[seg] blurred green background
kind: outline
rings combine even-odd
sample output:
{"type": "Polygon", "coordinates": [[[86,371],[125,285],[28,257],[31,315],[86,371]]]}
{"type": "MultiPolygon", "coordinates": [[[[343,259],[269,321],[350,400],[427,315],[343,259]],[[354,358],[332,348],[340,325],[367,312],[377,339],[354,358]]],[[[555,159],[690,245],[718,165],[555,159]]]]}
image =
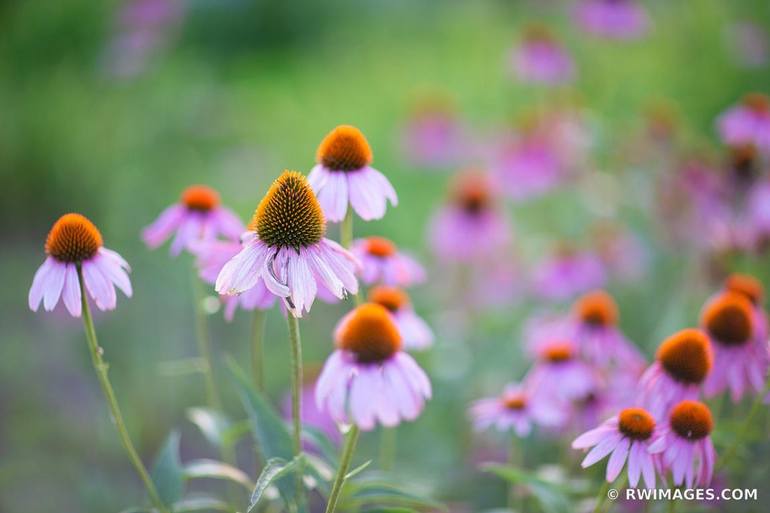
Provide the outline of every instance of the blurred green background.
{"type": "MultiPolygon", "coordinates": [[[[96,315],[97,329],[129,427],[144,459],[149,461],[171,428],[182,428],[183,458],[213,454],[185,420],[184,409],[201,403],[203,394],[199,376],[165,376],[158,363],[195,355],[189,256],[171,259],[165,247],[152,253],[142,245],[138,233],[190,183],[206,183],[220,190],[223,200],[246,220],[270,183],[284,167],[309,172],[319,140],[336,124],[347,123],[361,127],[374,149],[375,165],[393,181],[401,203],[378,222],[356,224],[356,234],[383,234],[416,253],[432,269],[425,241],[426,220],[444,197],[448,175],[422,170],[407,162],[399,151],[399,137],[415,94],[428,89],[450,95],[462,119],[482,136],[519,118],[543,100],[543,91],[512,81],[505,59],[523,24],[537,20],[551,25],[575,55],[579,71],[574,94],[591,113],[598,139],[597,161],[614,174],[619,142],[641,126],[640,112],[659,98],[675,104],[684,138],[696,146],[715,144],[713,117],[749,90],[769,91],[770,71],[737,68],[725,45],[724,28],[729,20],[749,19],[769,27],[770,7],[766,1],[648,1],[655,26],[643,41],[620,44],[587,38],[572,26],[563,1],[429,1],[425,0],[296,2],[232,0],[190,0],[183,17],[141,73],[126,78],[110,75],[107,49],[116,29],[117,1],[61,0],[56,2],[0,1],[0,232],[0,299],[0,512],[118,511],[141,500],[141,492],[112,429],[89,362],[80,323],[61,314],[31,313],[25,303],[32,276],[44,258],[43,243],[52,222],[63,213],[78,210],[101,228],[107,247],[117,250],[133,265],[134,298],[120,298],[117,311],[96,315]]],[[[502,498],[503,485],[476,473],[465,459],[471,442],[464,409],[490,383],[499,385],[519,375],[527,365],[515,340],[525,307],[482,318],[464,341],[453,340],[451,318],[428,286],[414,292],[416,306],[433,324],[440,338],[436,348],[419,358],[434,379],[435,397],[419,421],[399,428],[399,471],[443,500],[468,503],[471,510],[492,506],[502,498]],[[462,373],[446,369],[458,358],[470,362],[462,373]]],[[[670,319],[662,310],[679,284],[675,278],[686,265],[676,254],[655,257],[655,276],[620,293],[624,327],[650,353],[663,323],[691,322],[703,296],[695,297],[670,319]]],[[[517,243],[526,254],[529,239],[576,236],[591,213],[584,201],[569,192],[516,209],[517,243]]],[[[331,348],[330,331],[345,307],[318,304],[302,327],[307,365],[320,364],[331,348]]],[[[269,390],[278,401],[287,390],[288,352],[284,322],[275,311],[268,320],[269,390]]],[[[250,316],[240,311],[229,325],[217,314],[210,317],[211,334],[219,356],[230,352],[245,362],[250,316]]],[[[377,434],[365,435],[363,456],[376,454],[377,434]]],[[[236,417],[243,414],[231,392],[227,408],[236,417]]],[[[648,222],[638,215],[631,221],[644,232],[648,222]]],[[[766,485],[767,462],[756,468],[766,485]]],[[[220,367],[220,386],[229,386],[220,367]]]]}

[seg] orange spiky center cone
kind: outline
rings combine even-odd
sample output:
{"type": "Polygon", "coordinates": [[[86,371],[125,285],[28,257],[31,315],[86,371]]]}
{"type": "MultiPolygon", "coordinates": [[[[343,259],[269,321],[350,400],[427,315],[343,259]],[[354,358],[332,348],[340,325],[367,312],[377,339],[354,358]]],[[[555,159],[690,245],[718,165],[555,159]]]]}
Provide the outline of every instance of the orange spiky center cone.
{"type": "Polygon", "coordinates": [[[83,215],[75,213],[69,213],[62,216],[54,223],[47,237],[45,244],[45,252],[60,262],[73,263],[78,263],[92,258],[103,244],[103,240],[101,234],[94,224],[83,215]]]}
{"type": "Polygon", "coordinates": [[[366,239],[365,246],[365,250],[371,255],[377,257],[384,258],[396,255],[397,249],[394,243],[387,239],[382,237],[370,237],[366,239]]]}
{"type": "Polygon", "coordinates": [[[346,172],[360,169],[372,163],[372,150],[366,138],[358,128],[348,125],[340,125],[324,137],[317,151],[317,161],[329,170],[346,172]]]}
{"type": "Polygon", "coordinates": [[[369,301],[381,305],[391,312],[397,312],[409,305],[409,297],[405,291],[397,287],[381,285],[372,288],[369,292],[369,301]]]}
{"type": "Polygon", "coordinates": [[[649,439],[652,435],[655,427],[655,421],[651,414],[642,408],[634,407],[628,408],[621,411],[618,417],[618,427],[621,433],[632,439],[641,441],[649,439]]]}
{"type": "Polygon", "coordinates": [[[658,348],[656,357],[667,374],[680,383],[697,385],[703,382],[712,367],[712,355],[707,336],[701,330],[689,328],[678,332],[666,339],[658,348]]]}
{"type": "Polygon", "coordinates": [[[735,273],[729,276],[725,283],[725,288],[729,291],[743,295],[754,305],[762,305],[764,294],[764,288],[760,281],[751,275],[735,273]]]}
{"type": "Polygon", "coordinates": [[[402,345],[402,340],[399,332],[388,310],[381,305],[372,303],[365,303],[354,310],[341,327],[336,341],[337,347],[353,354],[359,363],[368,364],[380,363],[386,361],[398,352],[402,345]]]}
{"type": "Polygon", "coordinates": [[[770,114],[770,99],[767,95],[760,93],[749,93],[743,97],[743,104],[754,112],[767,115],[770,114]]]}
{"type": "Polygon", "coordinates": [[[702,315],[702,323],[709,335],[717,342],[726,346],[740,346],[750,341],[753,335],[753,326],[752,307],[750,302],[744,295],[727,291],[710,302],[706,307],[702,315]]]}
{"type": "Polygon", "coordinates": [[[527,398],[525,394],[521,392],[505,392],[501,398],[501,400],[505,408],[509,410],[518,411],[523,410],[527,405],[527,398]]]}
{"type": "Polygon", "coordinates": [[[217,191],[205,185],[193,185],[184,190],[181,196],[182,203],[190,210],[205,212],[212,210],[220,204],[220,197],[217,191]]]}
{"type": "Polygon", "coordinates": [[[271,247],[289,247],[297,250],[320,242],[325,235],[326,223],[321,207],[312,189],[304,176],[299,172],[286,170],[273,183],[257,207],[248,228],[257,232],[260,240],[271,247]]]}
{"type": "Polygon", "coordinates": [[[579,298],[575,305],[575,311],[579,319],[584,323],[590,326],[597,327],[602,327],[613,326],[617,324],[619,315],[617,305],[611,295],[604,291],[594,291],[586,294],[579,298]]]}
{"type": "Polygon", "coordinates": [[[704,438],[710,434],[713,428],[713,419],[710,409],[704,404],[698,401],[684,400],[672,408],[669,419],[670,425],[673,431],[677,433],[680,437],[690,440],[699,440],[704,438]]]}

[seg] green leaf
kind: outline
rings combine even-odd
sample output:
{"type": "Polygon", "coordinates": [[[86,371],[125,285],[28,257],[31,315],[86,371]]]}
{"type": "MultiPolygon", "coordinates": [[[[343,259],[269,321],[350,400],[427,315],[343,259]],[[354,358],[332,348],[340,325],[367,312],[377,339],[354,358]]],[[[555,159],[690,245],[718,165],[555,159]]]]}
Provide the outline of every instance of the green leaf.
{"type": "Polygon", "coordinates": [[[330,490],[330,484],[335,475],[334,469],[327,464],[327,463],[317,456],[306,453],[304,455],[306,464],[303,468],[306,476],[311,476],[316,483],[316,487],[324,497],[328,497],[330,490]]]}
{"type": "Polygon", "coordinates": [[[571,508],[569,499],[565,489],[561,486],[547,481],[534,475],[512,466],[496,464],[486,464],[481,467],[483,471],[488,471],[514,484],[518,484],[526,486],[531,492],[540,505],[543,511],[547,513],[569,513],[571,508]]]}
{"type": "MultiPolygon", "coordinates": [[[[253,387],[251,382],[232,359],[228,359],[227,363],[233,380],[248,417],[252,433],[259,447],[262,456],[267,460],[278,458],[284,461],[291,461],[294,456],[292,439],[287,426],[280,417],[274,408],[253,387]]],[[[296,488],[293,480],[283,475],[275,483],[284,501],[288,503],[295,502],[296,488]]]]}
{"type": "Polygon", "coordinates": [[[344,491],[343,501],[346,508],[359,509],[366,506],[389,507],[412,507],[445,510],[445,506],[438,501],[402,490],[392,483],[378,479],[370,481],[361,480],[348,482],[344,491]]]}
{"type": "Polygon", "coordinates": [[[420,513],[419,511],[412,508],[404,507],[373,507],[362,510],[362,513],[420,513]]]}
{"type": "Polygon", "coordinates": [[[203,496],[196,496],[183,499],[173,504],[173,513],[181,513],[201,511],[209,512],[212,511],[231,511],[230,506],[225,502],[213,497],[203,496]]]}
{"type": "Polygon", "coordinates": [[[339,449],[329,438],[324,432],[314,427],[305,425],[302,434],[303,439],[318,449],[326,460],[335,466],[337,466],[339,449]]]}
{"type": "Polygon", "coordinates": [[[221,447],[224,445],[225,435],[232,425],[225,416],[217,411],[206,408],[194,407],[196,408],[189,408],[186,413],[187,417],[201,432],[208,441],[216,447],[221,447]]]}
{"type": "Polygon", "coordinates": [[[368,467],[372,462],[372,460],[368,460],[362,464],[347,473],[344,478],[346,480],[350,479],[358,474],[368,467]]]}
{"type": "Polygon", "coordinates": [[[184,470],[180,461],[179,452],[180,436],[177,431],[172,431],[168,436],[165,443],[157,457],[153,465],[151,473],[151,478],[155,485],[161,499],[166,505],[170,505],[180,500],[184,492],[184,470]]]}
{"type": "Polygon", "coordinates": [[[190,462],[185,467],[185,477],[189,479],[203,478],[226,479],[242,485],[248,490],[252,490],[255,485],[243,471],[233,466],[214,460],[202,459],[190,462]]]}
{"type": "Polygon", "coordinates": [[[289,462],[280,458],[273,458],[268,460],[263,470],[258,479],[250,498],[250,502],[246,512],[249,513],[256,507],[267,488],[276,480],[290,472],[296,467],[301,464],[304,456],[300,455],[289,462]]]}
{"type": "Polygon", "coordinates": [[[158,371],[162,376],[169,377],[174,377],[185,376],[195,374],[204,373],[206,368],[206,364],[205,360],[199,357],[193,357],[191,358],[181,359],[162,362],[158,363],[158,371]]]}

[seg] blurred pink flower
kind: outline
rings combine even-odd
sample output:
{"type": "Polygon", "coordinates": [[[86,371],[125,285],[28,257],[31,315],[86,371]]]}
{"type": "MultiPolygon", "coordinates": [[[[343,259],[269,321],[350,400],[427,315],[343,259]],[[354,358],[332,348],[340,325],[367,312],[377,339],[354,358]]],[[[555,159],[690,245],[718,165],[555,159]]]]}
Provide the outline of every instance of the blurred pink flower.
{"type": "Polygon", "coordinates": [[[408,295],[402,288],[380,285],[369,290],[369,302],[383,306],[388,310],[397,326],[406,350],[425,350],[433,344],[434,336],[432,330],[424,320],[415,313],[408,295]]]}
{"type": "Polygon", "coordinates": [[[612,39],[621,40],[637,39],[645,35],[649,27],[650,20],[644,7],[635,0],[580,0],[575,9],[575,16],[578,23],[584,30],[592,34],[612,39]]]}
{"type": "Polygon", "coordinates": [[[752,93],[746,95],[740,104],[730,108],[717,118],[717,127],[721,138],[724,143],[731,146],[753,145],[763,153],[770,153],[770,99],[763,93],[752,93]]]}
{"type": "Polygon", "coordinates": [[[494,186],[485,174],[473,171],[468,171],[459,175],[454,182],[448,202],[434,215],[429,227],[429,236],[433,251],[440,260],[450,262],[454,261],[465,262],[489,259],[493,255],[507,248],[511,241],[512,228],[495,197],[494,186]]]}
{"type": "MultiPolygon", "coordinates": [[[[328,437],[333,443],[338,444],[342,441],[342,435],[337,424],[328,413],[318,408],[315,399],[315,393],[316,381],[303,385],[301,393],[301,417],[303,425],[315,428],[328,437]]],[[[284,416],[287,420],[291,418],[291,396],[288,392],[284,398],[282,411],[284,416]]]]}
{"type": "Polygon", "coordinates": [[[524,82],[552,85],[564,84],[573,80],[575,75],[575,67],[572,58],[565,49],[552,35],[546,28],[538,26],[531,26],[526,31],[522,40],[512,55],[512,64],[517,77],[524,82]]]}
{"type": "Polygon", "coordinates": [[[699,487],[706,487],[711,483],[716,455],[710,435],[713,428],[713,418],[707,406],[697,401],[686,400],[675,405],[665,422],[661,422],[656,438],[649,447],[649,452],[659,455],[659,466],[662,475],[665,471],[671,470],[674,486],[684,485],[688,488],[699,487]]]}
{"type": "Polygon", "coordinates": [[[603,287],[607,279],[605,269],[599,257],[594,253],[584,250],[579,250],[563,246],[538,263],[533,272],[531,287],[534,293],[543,299],[559,301],[567,300],[590,290],[603,287]]]}
{"type": "Polygon", "coordinates": [[[194,245],[200,241],[213,240],[221,236],[235,241],[246,230],[240,219],[230,210],[221,206],[219,194],[211,188],[203,185],[193,185],[183,191],[180,202],[165,209],[154,222],[143,230],[142,237],[147,246],[154,250],[175,234],[170,250],[172,255],[177,256],[184,248],[191,252],[194,245]]]}
{"type": "Polygon", "coordinates": [[[595,390],[599,383],[598,374],[585,362],[580,358],[578,346],[574,341],[567,339],[552,338],[539,344],[537,361],[529,371],[524,381],[534,396],[554,397],[568,401],[583,398],[595,390]]]}
{"type": "Polygon", "coordinates": [[[367,284],[380,284],[407,287],[424,281],[426,277],[424,268],[412,257],[399,251],[395,244],[390,240],[380,237],[370,237],[353,241],[350,251],[361,262],[361,277],[363,282],[367,284]]]}
{"type": "Polygon", "coordinates": [[[380,172],[370,166],[372,159],[372,152],[368,142],[359,129],[348,125],[340,125],[324,137],[317,151],[317,164],[308,175],[308,181],[316,194],[327,219],[333,222],[341,222],[351,207],[364,221],[379,219],[385,215],[387,201],[394,207],[399,203],[396,193],[388,179],[380,172]]]}
{"type": "Polygon", "coordinates": [[[462,127],[452,106],[448,101],[444,101],[440,98],[430,97],[415,106],[408,119],[402,135],[402,141],[401,145],[409,161],[416,165],[431,168],[438,168],[456,165],[468,148],[462,127]]]}
{"type": "Polygon", "coordinates": [[[729,389],[731,399],[737,403],[748,389],[760,394],[763,389],[770,362],[766,332],[766,326],[756,326],[756,310],[745,294],[728,290],[710,299],[704,306],[701,316],[701,325],[708,336],[714,355],[714,367],[704,383],[704,391],[707,396],[711,397],[729,389]],[[757,336],[757,328],[763,331],[762,338],[757,336]]]}
{"type": "Polygon", "coordinates": [[[513,430],[518,437],[525,437],[529,435],[534,424],[550,428],[561,426],[565,419],[565,413],[559,402],[551,400],[545,397],[535,397],[523,386],[515,383],[507,384],[501,396],[481,399],[471,405],[469,412],[476,430],[483,430],[493,427],[499,431],[513,430]]]}
{"type": "Polygon", "coordinates": [[[492,173],[504,192],[513,199],[519,201],[527,200],[547,193],[565,181],[569,173],[551,139],[538,133],[524,133],[509,141],[505,142],[495,155],[492,166],[492,173]]]}
{"type": "Polygon", "coordinates": [[[69,313],[74,317],[81,317],[82,299],[77,267],[81,267],[84,286],[99,310],[113,310],[116,306],[116,286],[129,298],[132,294],[132,288],[127,273],[131,269],[126,261],[117,253],[104,247],[101,233],[91,221],[80,214],[70,213],[62,216],[54,223],[47,237],[45,245],[46,259],[36,272],[28,296],[28,306],[33,311],[37,311],[42,300],[45,311],[52,311],[61,298],[69,313]]]}
{"type": "Polygon", "coordinates": [[[415,420],[423,409],[425,400],[431,397],[431,385],[426,375],[410,355],[402,351],[402,341],[398,329],[387,310],[380,305],[368,303],[356,308],[340,320],[334,334],[336,348],[326,361],[316,386],[315,395],[317,405],[320,410],[329,413],[337,423],[353,423],[363,430],[373,430],[378,423],[387,427],[395,426],[403,420],[415,420]]]}

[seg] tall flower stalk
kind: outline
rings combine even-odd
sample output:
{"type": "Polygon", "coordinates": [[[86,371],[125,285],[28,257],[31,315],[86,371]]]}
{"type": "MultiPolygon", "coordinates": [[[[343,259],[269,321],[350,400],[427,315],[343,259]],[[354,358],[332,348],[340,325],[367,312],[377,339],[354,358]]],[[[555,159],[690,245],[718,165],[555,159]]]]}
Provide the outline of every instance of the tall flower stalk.
{"type": "Polygon", "coordinates": [[[251,350],[252,370],[255,388],[260,392],[264,391],[264,350],[263,346],[266,318],[266,311],[255,308],[252,323],[251,350]]]}
{"type": "Polygon", "coordinates": [[[89,305],[87,301],[82,267],[78,263],[77,270],[81,301],[81,306],[86,337],[91,355],[93,365],[109,407],[112,419],[130,461],[143,483],[151,502],[160,513],[168,513],[169,511],[161,499],[154,485],[131,440],[124,421],[123,416],[113,389],[108,377],[108,365],[102,357],[103,351],[98,343],[89,305]]]}
{"type": "Polygon", "coordinates": [[[347,474],[349,470],[352,459],[360,432],[359,428],[354,424],[352,424],[346,436],[342,451],[339,466],[329,497],[324,513],[333,513],[336,509],[340,494],[347,474]]]}
{"type": "Polygon", "coordinates": [[[221,400],[214,376],[214,369],[212,353],[208,329],[208,325],[203,303],[205,295],[202,285],[197,275],[195,267],[193,267],[192,278],[193,296],[195,315],[195,323],[196,337],[199,355],[202,360],[202,371],[205,385],[207,404],[214,409],[221,409],[221,400]]]}

